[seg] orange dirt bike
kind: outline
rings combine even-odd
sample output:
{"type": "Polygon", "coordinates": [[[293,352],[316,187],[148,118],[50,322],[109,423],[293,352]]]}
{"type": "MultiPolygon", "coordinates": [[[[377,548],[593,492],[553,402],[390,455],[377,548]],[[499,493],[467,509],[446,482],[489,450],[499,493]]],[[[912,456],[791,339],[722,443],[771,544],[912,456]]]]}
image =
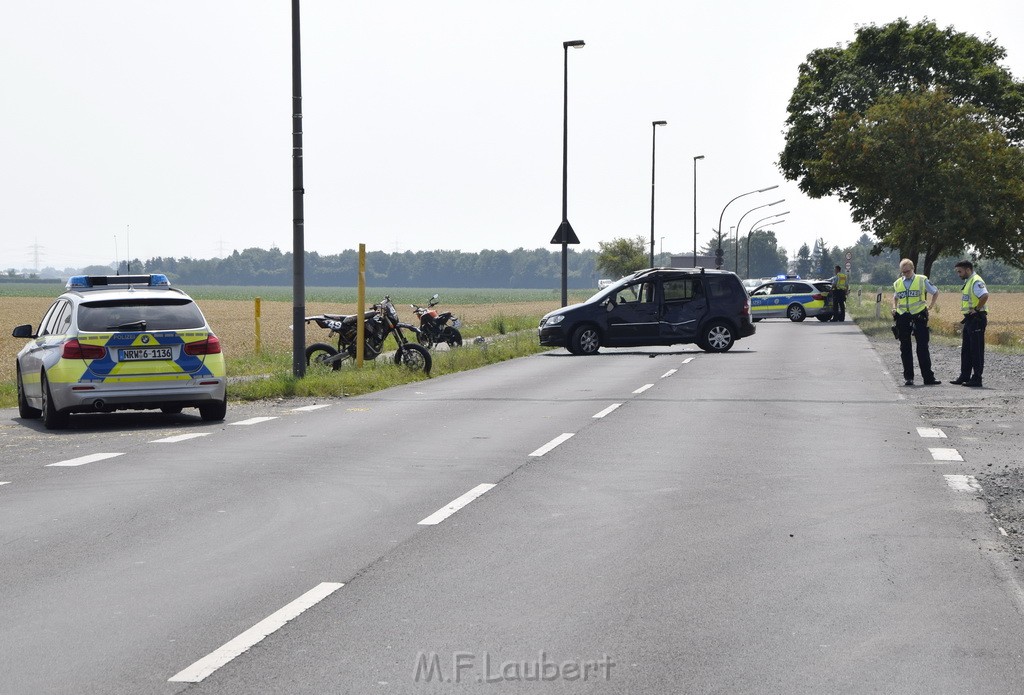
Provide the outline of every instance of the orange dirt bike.
{"type": "Polygon", "coordinates": [[[459,319],[450,312],[438,312],[434,307],[439,303],[439,295],[435,293],[430,299],[427,306],[423,307],[414,304],[410,305],[420,322],[417,337],[419,343],[429,348],[440,343],[446,343],[450,347],[462,346],[462,336],[458,329],[461,325],[459,319]],[[447,325],[450,320],[451,325],[447,325]]]}

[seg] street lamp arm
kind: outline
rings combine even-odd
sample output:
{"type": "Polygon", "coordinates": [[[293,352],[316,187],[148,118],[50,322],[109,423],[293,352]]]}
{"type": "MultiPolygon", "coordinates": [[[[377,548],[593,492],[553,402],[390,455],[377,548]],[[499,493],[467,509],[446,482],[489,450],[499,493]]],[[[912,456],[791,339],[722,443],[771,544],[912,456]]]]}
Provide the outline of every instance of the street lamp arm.
{"type": "Polygon", "coordinates": [[[722,225],[726,209],[734,202],[740,198],[750,195],[764,192],[775,189],[779,186],[776,185],[743,193],[730,200],[723,208],[721,213],[717,233],[718,231],[718,249],[721,250],[722,246],[722,225]]]}

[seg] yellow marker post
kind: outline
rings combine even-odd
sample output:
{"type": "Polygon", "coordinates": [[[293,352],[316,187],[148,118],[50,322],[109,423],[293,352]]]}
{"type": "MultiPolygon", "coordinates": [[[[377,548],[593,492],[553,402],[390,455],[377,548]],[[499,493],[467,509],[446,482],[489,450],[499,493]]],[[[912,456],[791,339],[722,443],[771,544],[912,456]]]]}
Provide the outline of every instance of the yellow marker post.
{"type": "Polygon", "coordinates": [[[356,358],[356,363],[357,367],[362,367],[364,358],[365,324],[364,326],[365,302],[365,244],[360,243],[358,247],[358,259],[357,317],[356,358]]]}
{"type": "Polygon", "coordinates": [[[256,296],[255,301],[255,351],[258,355],[261,351],[261,298],[256,296]]]}

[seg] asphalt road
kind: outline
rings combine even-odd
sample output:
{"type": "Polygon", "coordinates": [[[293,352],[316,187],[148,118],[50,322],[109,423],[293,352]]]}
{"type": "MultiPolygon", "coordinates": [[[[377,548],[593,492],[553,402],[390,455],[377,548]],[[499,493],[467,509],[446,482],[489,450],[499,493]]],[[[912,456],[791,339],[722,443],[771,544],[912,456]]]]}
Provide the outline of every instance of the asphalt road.
{"type": "Polygon", "coordinates": [[[730,354],[710,355],[688,349],[611,350],[587,359],[557,351],[357,398],[230,406],[226,424],[209,425],[190,415],[120,414],[73,418],[71,430],[51,434],[5,410],[0,418],[0,615],[0,693],[225,693],[634,692],[639,693],[1024,692],[1024,597],[1013,558],[965,467],[972,458],[972,440],[931,424],[891,377],[888,366],[854,325],[765,321],[730,354]]]}

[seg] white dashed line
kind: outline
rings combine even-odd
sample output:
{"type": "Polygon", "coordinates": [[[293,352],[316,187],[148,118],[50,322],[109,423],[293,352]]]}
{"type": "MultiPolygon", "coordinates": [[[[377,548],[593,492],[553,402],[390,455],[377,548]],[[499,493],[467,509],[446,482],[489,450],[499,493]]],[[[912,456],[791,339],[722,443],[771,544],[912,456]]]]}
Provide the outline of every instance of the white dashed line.
{"type": "Polygon", "coordinates": [[[233,659],[242,654],[293,619],[343,586],[342,583],[323,582],[209,654],[170,678],[168,682],[199,682],[233,659]]]}
{"type": "Polygon", "coordinates": [[[609,406],[601,411],[592,416],[592,418],[597,419],[603,418],[618,408],[623,404],[619,403],[614,403],[609,406]]]}
{"type": "Polygon", "coordinates": [[[645,384],[645,385],[637,389],[632,392],[634,394],[641,394],[655,385],[653,384],[645,384]]]}
{"type": "Polygon", "coordinates": [[[495,484],[480,484],[471,490],[419,522],[418,525],[434,525],[438,524],[495,486],[495,484]]]}
{"type": "Polygon", "coordinates": [[[939,428],[934,428],[918,427],[917,431],[920,437],[925,438],[946,438],[946,434],[939,428]]]}
{"type": "Polygon", "coordinates": [[[294,408],[289,411],[291,412],[307,412],[329,407],[330,407],[330,404],[314,404],[316,405],[311,405],[294,408]]]}
{"type": "Polygon", "coordinates": [[[260,417],[254,417],[249,419],[236,422],[230,423],[231,425],[240,426],[245,426],[257,424],[275,419],[278,419],[274,416],[264,416],[260,417]]]}
{"type": "Polygon", "coordinates": [[[5,485],[11,484],[10,481],[6,481],[4,482],[0,482],[0,486],[5,485]]]}
{"type": "Polygon", "coordinates": [[[934,461],[962,461],[964,460],[957,450],[952,448],[929,448],[929,452],[930,452],[934,461]]]}
{"type": "Polygon", "coordinates": [[[974,476],[966,475],[943,475],[947,483],[952,489],[959,491],[979,491],[981,488],[974,476]]]}
{"type": "Polygon", "coordinates": [[[119,456],[123,455],[123,453],[98,453],[58,462],[47,464],[48,467],[75,466],[79,466],[119,456]]]}
{"type": "Polygon", "coordinates": [[[543,446],[529,454],[530,457],[539,457],[544,455],[570,438],[575,435],[573,433],[563,433],[543,446]]]}
{"type": "Polygon", "coordinates": [[[682,361],[682,364],[687,364],[691,362],[695,359],[694,357],[690,357],[682,361]]]}
{"type": "Polygon", "coordinates": [[[670,376],[674,374],[679,370],[676,369],[670,369],[664,374],[659,378],[663,379],[670,376]]]}
{"type": "Polygon", "coordinates": [[[148,442],[150,443],[175,443],[201,437],[208,436],[210,432],[202,432],[200,433],[190,433],[168,437],[148,442]]]}

